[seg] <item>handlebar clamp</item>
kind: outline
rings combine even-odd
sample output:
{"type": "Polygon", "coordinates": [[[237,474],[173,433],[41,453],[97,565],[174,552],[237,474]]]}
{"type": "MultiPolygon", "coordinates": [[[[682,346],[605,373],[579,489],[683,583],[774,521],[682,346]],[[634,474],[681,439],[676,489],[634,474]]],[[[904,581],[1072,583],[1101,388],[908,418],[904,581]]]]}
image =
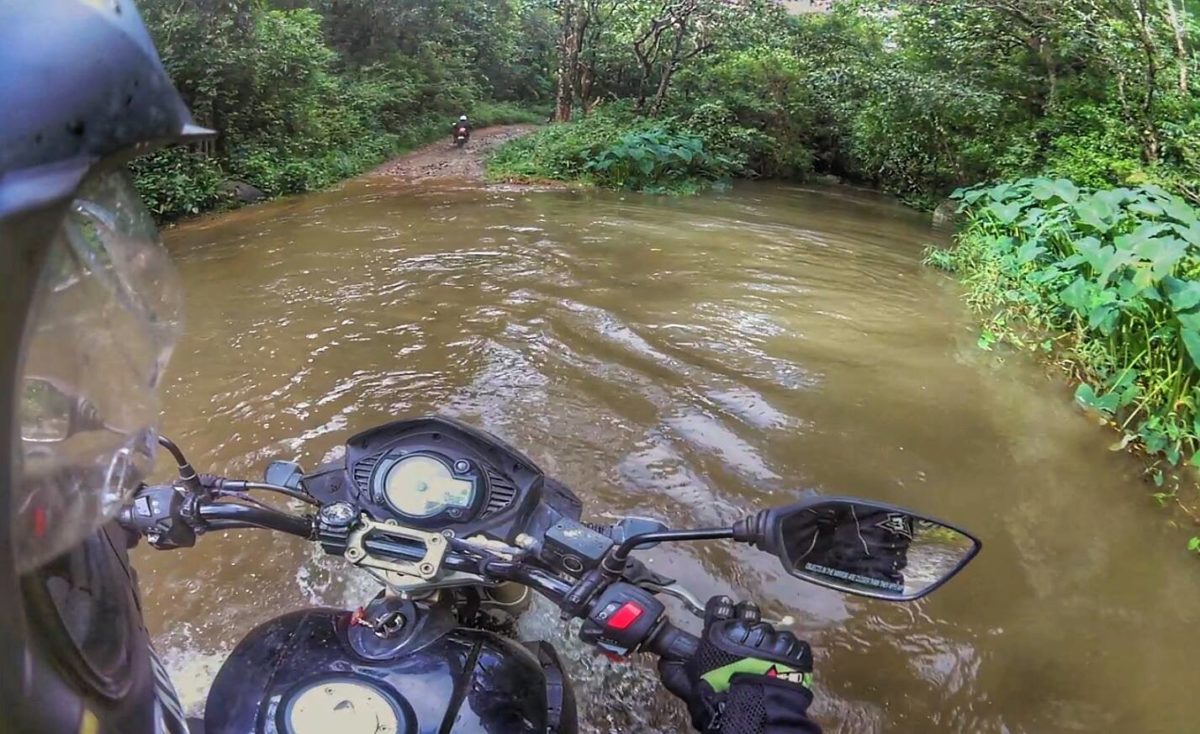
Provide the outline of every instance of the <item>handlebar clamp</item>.
{"type": "Polygon", "coordinates": [[[143,488],[131,504],[123,509],[118,517],[118,522],[123,527],[145,537],[150,545],[161,550],[193,547],[196,542],[197,531],[193,524],[195,515],[195,496],[175,486],[154,486],[143,488]]]}
{"type": "Polygon", "coordinates": [[[580,631],[580,639],[596,646],[611,656],[624,657],[636,650],[651,638],[660,624],[665,612],[665,607],[651,592],[624,582],[611,585],[599,594],[592,606],[580,631]]]}

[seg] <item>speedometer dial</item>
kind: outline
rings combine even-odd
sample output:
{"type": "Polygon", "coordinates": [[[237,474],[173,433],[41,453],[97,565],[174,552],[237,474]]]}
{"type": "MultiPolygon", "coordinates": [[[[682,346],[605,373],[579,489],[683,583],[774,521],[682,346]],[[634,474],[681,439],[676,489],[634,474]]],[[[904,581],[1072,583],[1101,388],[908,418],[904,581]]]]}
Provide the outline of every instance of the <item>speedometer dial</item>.
{"type": "Polygon", "coordinates": [[[384,493],[388,503],[399,513],[412,518],[429,518],[451,508],[469,508],[474,498],[475,483],[469,479],[455,477],[449,466],[432,456],[413,455],[397,460],[388,470],[384,480],[384,493]]]}

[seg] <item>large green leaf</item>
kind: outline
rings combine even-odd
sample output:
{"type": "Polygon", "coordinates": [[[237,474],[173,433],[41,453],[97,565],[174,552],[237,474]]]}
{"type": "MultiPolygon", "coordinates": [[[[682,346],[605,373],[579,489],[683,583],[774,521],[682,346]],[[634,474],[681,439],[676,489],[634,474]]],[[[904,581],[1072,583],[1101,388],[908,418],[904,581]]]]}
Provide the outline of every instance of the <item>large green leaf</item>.
{"type": "Polygon", "coordinates": [[[1175,317],[1180,323],[1182,329],[1194,331],[1200,334],[1200,312],[1192,311],[1188,312],[1176,312],[1175,317]]]}
{"type": "Polygon", "coordinates": [[[1190,227],[1198,222],[1197,211],[1180,198],[1173,196],[1163,203],[1163,207],[1166,214],[1170,217],[1186,227],[1190,227]]]}
{"type": "Polygon", "coordinates": [[[1027,242],[1017,251],[1017,263],[1023,265],[1029,263],[1045,252],[1046,248],[1041,246],[1037,241],[1032,240],[1027,242]]]}
{"type": "Polygon", "coordinates": [[[1037,271],[1029,277],[1030,282],[1040,285],[1044,285],[1065,275],[1066,271],[1055,265],[1052,265],[1041,270],[1037,271]]]}
{"type": "Polygon", "coordinates": [[[1045,201],[1056,198],[1068,204],[1074,203],[1078,198],[1079,190],[1070,180],[1064,179],[1051,180],[1042,178],[1034,181],[1031,195],[1040,201],[1045,201]]]}
{"type": "Polygon", "coordinates": [[[1148,199],[1140,199],[1131,203],[1127,208],[1131,211],[1144,216],[1153,217],[1157,217],[1164,214],[1164,209],[1158,204],[1148,199]]]}
{"type": "Polygon", "coordinates": [[[1053,186],[1053,181],[1050,179],[1043,178],[1036,180],[1033,184],[1030,195],[1039,201],[1045,201],[1054,198],[1055,194],[1053,186]]]}
{"type": "Polygon", "coordinates": [[[1187,254],[1187,244],[1178,238],[1155,238],[1141,243],[1132,252],[1147,262],[1151,268],[1156,281],[1161,279],[1171,274],[1178,263],[1187,254]]]}
{"type": "Polygon", "coordinates": [[[1200,247],[1200,222],[1196,222],[1187,227],[1179,224],[1173,225],[1173,229],[1185,240],[1191,245],[1195,247],[1200,247]]]}
{"type": "Polygon", "coordinates": [[[1062,303],[1080,313],[1088,312],[1095,288],[1082,277],[1077,277],[1071,284],[1058,293],[1058,298],[1062,303]]]}
{"type": "Polygon", "coordinates": [[[1104,245],[1095,237],[1085,237],[1072,242],[1075,248],[1095,274],[1101,272],[1113,257],[1115,253],[1115,247],[1104,245]]]}
{"type": "Polygon", "coordinates": [[[1152,222],[1143,222],[1136,228],[1132,232],[1118,236],[1114,239],[1114,243],[1117,249],[1130,250],[1153,238],[1169,227],[1164,224],[1152,222]]]}
{"type": "Polygon", "coordinates": [[[988,190],[987,194],[990,199],[995,202],[1002,202],[1017,195],[1017,191],[1013,185],[1009,183],[1000,183],[988,190]]]}
{"type": "Polygon", "coordinates": [[[1090,197],[1078,201],[1074,206],[1074,210],[1080,222],[1102,233],[1107,233],[1112,227],[1116,212],[1116,208],[1107,197],[1102,196],[1100,191],[1090,197]]]}
{"type": "Polygon", "coordinates": [[[1180,335],[1189,356],[1194,366],[1200,367],[1200,331],[1190,328],[1185,327],[1180,329],[1180,335]]]}
{"type": "Polygon", "coordinates": [[[1021,212],[1023,203],[1019,200],[1005,204],[997,201],[993,202],[987,207],[988,211],[992,212],[1002,224],[1011,224],[1017,219],[1021,212]]]}
{"type": "Polygon", "coordinates": [[[1187,311],[1200,306],[1200,282],[1189,280],[1184,280],[1169,276],[1162,280],[1162,287],[1175,311],[1187,311]]]}
{"type": "Polygon", "coordinates": [[[1106,200],[1115,211],[1123,202],[1138,199],[1138,192],[1128,188],[1120,187],[1121,188],[1103,189],[1095,192],[1094,197],[1106,200]]]}
{"type": "Polygon", "coordinates": [[[1085,383],[1081,383],[1075,393],[1075,400],[1081,405],[1086,408],[1110,414],[1115,411],[1119,402],[1119,396],[1114,393],[1109,393],[1102,396],[1097,395],[1093,387],[1085,383]]]}
{"type": "Polygon", "coordinates": [[[1102,267],[1097,276],[1097,280],[1101,286],[1107,285],[1114,275],[1138,260],[1133,253],[1121,251],[1116,251],[1107,246],[1101,250],[1107,252],[1108,256],[1103,263],[1102,267]]]}
{"type": "Polygon", "coordinates": [[[1120,313],[1116,303],[1106,302],[1098,305],[1090,310],[1088,314],[1088,325],[1090,329],[1097,330],[1103,335],[1108,336],[1114,331],[1119,321],[1120,313]]]}
{"type": "Polygon", "coordinates": [[[1018,225],[1027,230],[1036,230],[1043,222],[1046,212],[1045,210],[1039,207],[1035,207],[1026,211],[1024,217],[1018,225]]]}

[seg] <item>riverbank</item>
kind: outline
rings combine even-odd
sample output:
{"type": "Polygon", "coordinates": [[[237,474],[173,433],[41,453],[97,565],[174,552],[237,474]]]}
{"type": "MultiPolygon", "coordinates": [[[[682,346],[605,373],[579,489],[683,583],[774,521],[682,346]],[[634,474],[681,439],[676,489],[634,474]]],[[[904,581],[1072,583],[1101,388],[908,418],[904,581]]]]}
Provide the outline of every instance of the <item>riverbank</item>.
{"type": "Polygon", "coordinates": [[[966,289],[966,301],[984,322],[978,346],[989,351],[999,342],[1040,353],[1063,368],[1076,386],[1075,401],[1118,432],[1114,449],[1130,449],[1150,457],[1148,473],[1160,490],[1155,496],[1161,501],[1176,499],[1194,517],[1200,501],[1193,469],[1200,466],[1200,278],[1200,212],[1179,197],[1154,186],[1094,190],[1078,187],[1064,179],[1023,179],[1017,182],[975,187],[955,192],[965,217],[952,250],[930,249],[925,261],[956,274],[966,289]]]}

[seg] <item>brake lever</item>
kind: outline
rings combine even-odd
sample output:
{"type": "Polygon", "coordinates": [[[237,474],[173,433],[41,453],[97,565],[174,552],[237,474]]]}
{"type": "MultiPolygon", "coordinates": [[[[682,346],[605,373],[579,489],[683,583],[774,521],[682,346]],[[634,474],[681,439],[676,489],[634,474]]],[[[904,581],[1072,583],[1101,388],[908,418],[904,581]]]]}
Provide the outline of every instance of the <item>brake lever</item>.
{"type": "Polygon", "coordinates": [[[667,585],[645,584],[640,585],[653,593],[670,596],[681,601],[686,609],[696,617],[703,619],[705,615],[705,604],[689,590],[677,583],[672,583],[667,585]]]}
{"type": "MultiPolygon", "coordinates": [[[[642,584],[642,587],[656,594],[663,594],[676,598],[682,602],[687,610],[695,616],[702,619],[705,617],[705,604],[689,590],[678,583],[673,583],[665,586],[659,586],[648,584],[642,584]]],[[[795,616],[787,615],[778,620],[763,618],[761,621],[773,627],[789,627],[794,625],[796,621],[795,616]]]]}

